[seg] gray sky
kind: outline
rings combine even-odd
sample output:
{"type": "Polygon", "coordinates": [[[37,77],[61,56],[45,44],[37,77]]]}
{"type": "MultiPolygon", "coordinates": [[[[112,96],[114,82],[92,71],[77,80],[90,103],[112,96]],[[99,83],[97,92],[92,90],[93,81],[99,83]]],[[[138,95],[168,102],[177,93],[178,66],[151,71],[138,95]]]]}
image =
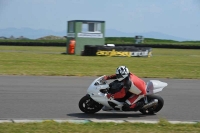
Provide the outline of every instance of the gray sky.
{"type": "Polygon", "coordinates": [[[106,29],[115,29],[120,31],[133,33],[136,32],[149,32],[154,31],[185,38],[189,38],[195,40],[200,40],[200,0],[0,0],[0,29],[11,27],[19,28],[28,27],[34,29],[48,29],[56,31],[61,31],[66,30],[66,22],[69,20],[81,19],[86,20],[102,20],[106,21],[106,29]]]}

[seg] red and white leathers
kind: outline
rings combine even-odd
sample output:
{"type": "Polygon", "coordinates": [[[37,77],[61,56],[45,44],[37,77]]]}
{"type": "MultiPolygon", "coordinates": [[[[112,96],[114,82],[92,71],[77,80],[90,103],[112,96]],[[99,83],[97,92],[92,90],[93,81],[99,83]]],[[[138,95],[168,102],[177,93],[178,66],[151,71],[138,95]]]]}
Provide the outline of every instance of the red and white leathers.
{"type": "MultiPolygon", "coordinates": [[[[123,98],[126,94],[128,91],[133,94],[133,95],[129,97],[126,101],[130,106],[130,108],[134,108],[136,106],[136,102],[138,101],[146,95],[146,83],[141,79],[132,73],[130,73],[128,77],[127,77],[123,80],[121,81],[123,85],[123,86],[120,91],[113,94],[108,94],[108,97],[113,97],[115,99],[123,98]]],[[[105,78],[106,80],[113,79],[117,79],[116,76],[116,74],[110,76],[106,76],[105,78]]]]}

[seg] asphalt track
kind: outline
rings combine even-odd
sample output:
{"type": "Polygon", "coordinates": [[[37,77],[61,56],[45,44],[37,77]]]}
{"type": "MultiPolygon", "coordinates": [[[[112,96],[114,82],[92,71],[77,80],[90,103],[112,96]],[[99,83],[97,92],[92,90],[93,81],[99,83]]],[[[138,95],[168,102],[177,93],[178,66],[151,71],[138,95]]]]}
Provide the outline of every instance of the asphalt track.
{"type": "MultiPolygon", "coordinates": [[[[81,97],[86,94],[86,90],[89,85],[96,77],[75,77],[43,76],[0,76],[0,119],[66,119],[81,120],[85,119],[124,120],[158,120],[162,118],[169,120],[186,121],[200,121],[200,80],[183,79],[157,79],[168,83],[168,86],[158,95],[162,96],[165,101],[165,104],[162,110],[155,115],[147,116],[148,115],[143,115],[139,112],[129,112],[115,113],[105,112],[101,111],[97,113],[92,115],[88,115],[81,112],[78,107],[78,103],[81,97]]],[[[147,81],[150,79],[145,79],[143,80],[147,81]]]]}

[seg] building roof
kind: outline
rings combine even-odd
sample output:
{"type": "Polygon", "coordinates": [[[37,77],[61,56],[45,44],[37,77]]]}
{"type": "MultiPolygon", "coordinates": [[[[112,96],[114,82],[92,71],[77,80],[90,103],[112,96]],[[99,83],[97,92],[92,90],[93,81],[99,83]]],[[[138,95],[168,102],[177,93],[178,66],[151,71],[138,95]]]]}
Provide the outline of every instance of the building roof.
{"type": "Polygon", "coordinates": [[[105,21],[99,20],[69,20],[71,21],[67,21],[69,22],[73,21],[74,22],[96,22],[105,23],[105,21]]]}

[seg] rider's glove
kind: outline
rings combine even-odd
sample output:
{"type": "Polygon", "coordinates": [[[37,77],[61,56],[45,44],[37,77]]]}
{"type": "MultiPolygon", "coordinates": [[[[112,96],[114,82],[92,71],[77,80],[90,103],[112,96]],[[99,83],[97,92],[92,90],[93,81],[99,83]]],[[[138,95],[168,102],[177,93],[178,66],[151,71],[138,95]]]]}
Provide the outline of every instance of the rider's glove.
{"type": "Polygon", "coordinates": [[[108,92],[107,97],[108,99],[113,98],[115,97],[111,94],[109,93],[108,92]]]}
{"type": "Polygon", "coordinates": [[[108,76],[104,76],[103,79],[106,80],[108,79],[108,76]]]}

